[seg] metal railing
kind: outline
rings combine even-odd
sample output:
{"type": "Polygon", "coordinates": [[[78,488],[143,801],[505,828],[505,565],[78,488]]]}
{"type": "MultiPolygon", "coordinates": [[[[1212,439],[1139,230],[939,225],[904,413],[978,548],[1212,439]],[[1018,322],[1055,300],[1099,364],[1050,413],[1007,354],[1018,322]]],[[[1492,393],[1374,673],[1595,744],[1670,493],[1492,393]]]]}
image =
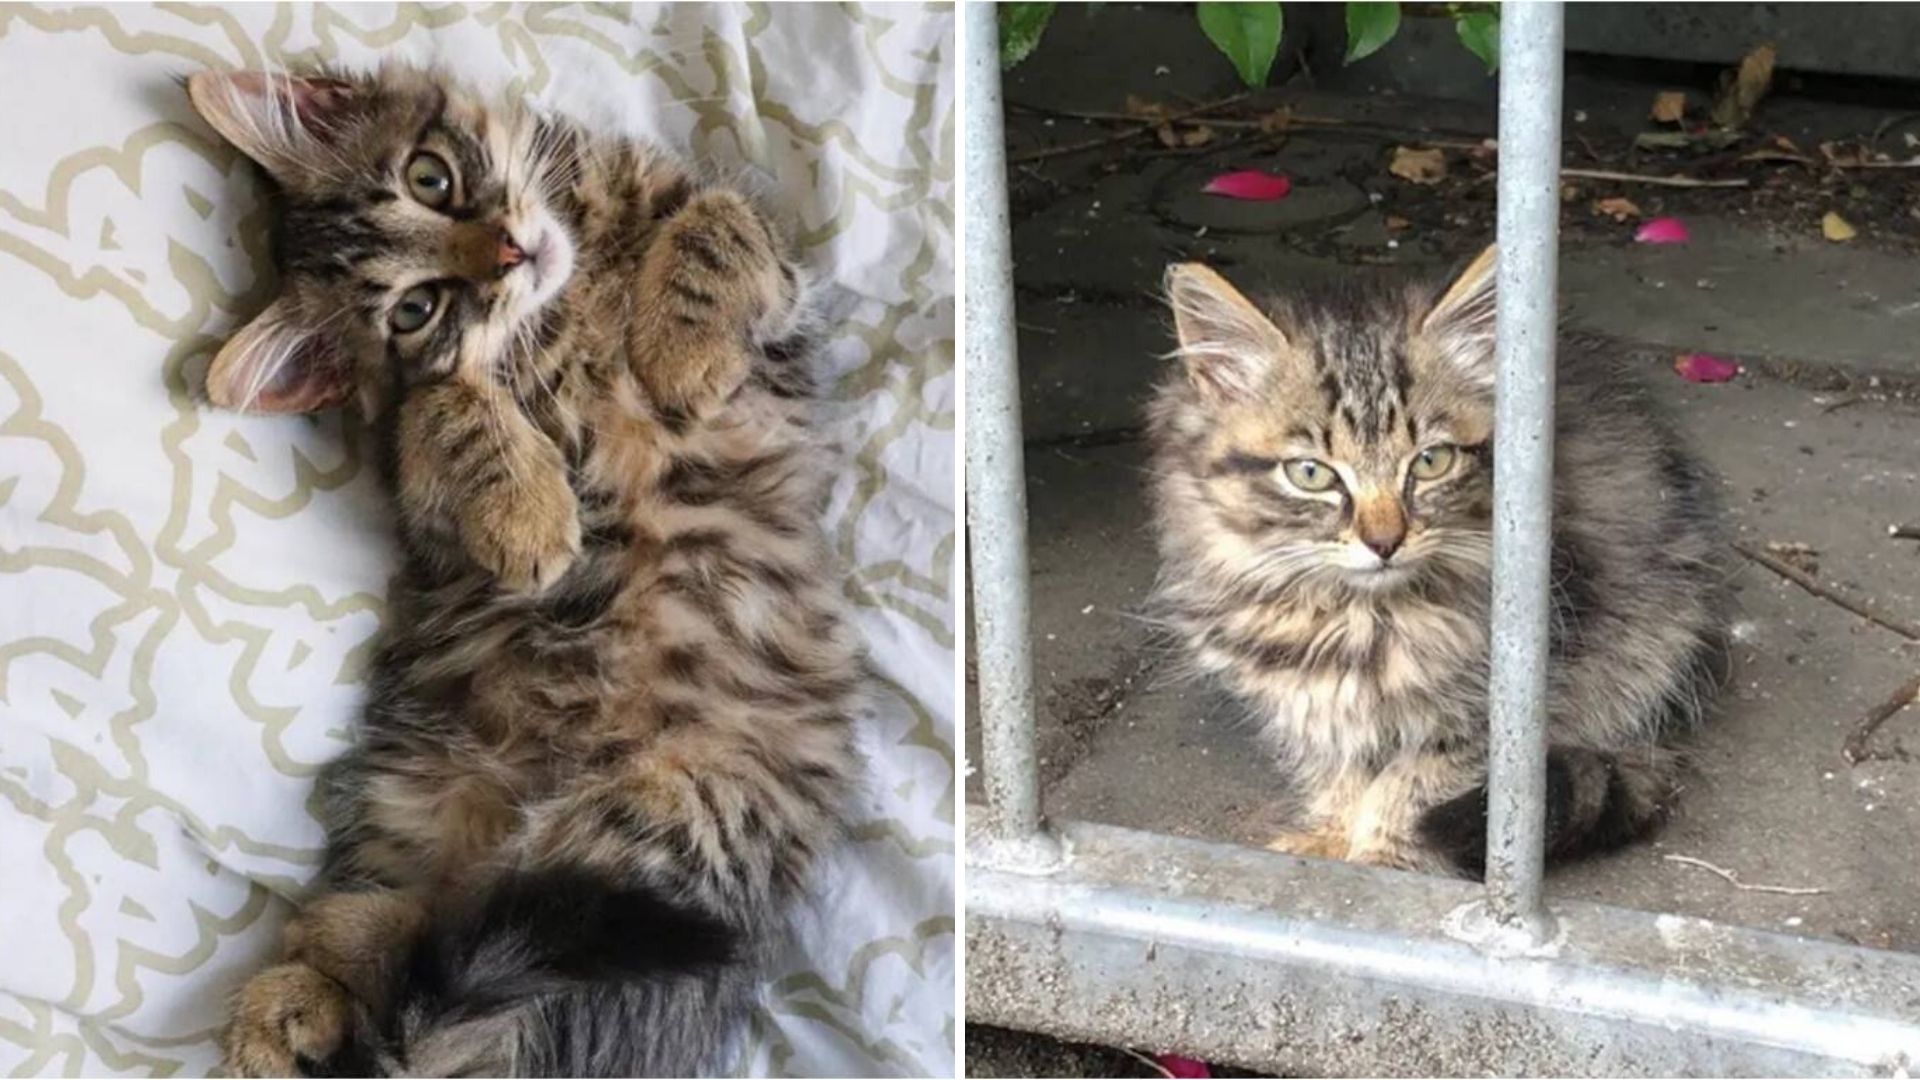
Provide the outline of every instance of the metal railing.
{"type": "Polygon", "coordinates": [[[1686,917],[1564,901],[1548,907],[1543,889],[1549,560],[1563,13],[1558,2],[1505,5],[1501,47],[1496,475],[1488,870],[1484,887],[1085,823],[1049,823],[1041,816],[1031,664],[1024,476],[997,35],[992,3],[966,3],[967,494],[986,808],[970,808],[967,853],[967,1020],[1300,1072],[1429,1075],[1902,1075],[1920,1063],[1920,957],[1801,939],[1686,917]]]}

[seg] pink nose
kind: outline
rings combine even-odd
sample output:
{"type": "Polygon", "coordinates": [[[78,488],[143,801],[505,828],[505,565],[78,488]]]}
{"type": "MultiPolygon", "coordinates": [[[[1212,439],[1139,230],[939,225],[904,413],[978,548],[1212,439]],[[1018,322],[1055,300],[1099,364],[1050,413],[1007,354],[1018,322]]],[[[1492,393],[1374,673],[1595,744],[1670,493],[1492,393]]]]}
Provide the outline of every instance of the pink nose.
{"type": "Polygon", "coordinates": [[[510,233],[502,230],[498,255],[498,264],[502,271],[518,265],[526,259],[526,252],[515,242],[510,233]]]}

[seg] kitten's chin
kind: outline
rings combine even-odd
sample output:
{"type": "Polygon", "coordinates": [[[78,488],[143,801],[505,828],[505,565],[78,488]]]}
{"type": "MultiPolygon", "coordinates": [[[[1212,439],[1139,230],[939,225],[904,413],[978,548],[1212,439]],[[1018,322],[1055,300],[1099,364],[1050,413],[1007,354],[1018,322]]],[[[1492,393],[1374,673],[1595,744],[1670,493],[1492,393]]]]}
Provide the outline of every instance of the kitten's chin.
{"type": "Polygon", "coordinates": [[[1350,567],[1344,568],[1344,579],[1351,587],[1364,592],[1378,592],[1394,590],[1411,581],[1416,575],[1416,569],[1411,565],[1400,563],[1384,563],[1371,568],[1359,569],[1350,567]]]}

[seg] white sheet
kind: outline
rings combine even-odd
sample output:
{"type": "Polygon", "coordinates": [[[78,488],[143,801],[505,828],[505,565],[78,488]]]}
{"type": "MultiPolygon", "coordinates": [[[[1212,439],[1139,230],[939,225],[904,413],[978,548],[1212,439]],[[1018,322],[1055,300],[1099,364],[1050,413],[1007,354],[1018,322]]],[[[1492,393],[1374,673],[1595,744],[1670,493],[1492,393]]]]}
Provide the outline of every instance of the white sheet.
{"type": "Polygon", "coordinates": [[[790,208],[810,259],[845,295],[849,315],[832,341],[832,430],[849,456],[828,519],[886,686],[862,737],[874,769],[853,844],[821,874],[820,897],[797,918],[797,944],[765,995],[740,1072],[757,1075],[952,1075],[953,1066],[953,609],[953,25],[947,7],[743,7],[684,6],[0,7],[0,1071],[12,1075],[197,1075],[212,1069],[224,995],[264,961],[323,840],[304,804],[315,768],[333,755],[362,697],[357,681],[393,557],[381,500],[354,433],[338,420],[241,418],[201,409],[190,395],[218,338],[261,304],[262,211],[256,175],[195,118],[171,77],[206,68],[437,59],[481,86],[523,88],[557,108],[659,139],[736,170],[790,208]]]}

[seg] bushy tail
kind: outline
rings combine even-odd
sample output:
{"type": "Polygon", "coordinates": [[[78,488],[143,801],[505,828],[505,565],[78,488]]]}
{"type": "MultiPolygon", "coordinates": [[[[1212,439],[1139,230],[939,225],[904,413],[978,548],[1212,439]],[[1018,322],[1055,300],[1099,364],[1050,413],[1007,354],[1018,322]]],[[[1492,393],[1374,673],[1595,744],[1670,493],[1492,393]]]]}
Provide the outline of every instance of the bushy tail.
{"type": "MultiPolygon", "coordinates": [[[[1548,753],[1546,793],[1546,850],[1549,861],[1560,861],[1618,848],[1649,832],[1663,820],[1675,788],[1680,759],[1673,751],[1602,752],[1583,748],[1553,747],[1548,753]]],[[[1478,876],[1485,868],[1488,794],[1485,785],[1430,809],[1421,817],[1419,829],[1423,841],[1466,873],[1478,876]]]]}
{"type": "Polygon", "coordinates": [[[508,872],[479,896],[453,908],[431,926],[410,954],[382,1028],[382,1056],[414,1075],[468,1075],[477,1067],[500,1073],[524,1033],[506,1021],[511,1010],[541,998],[599,989],[613,994],[652,987],[653,994],[702,993],[708,978],[741,958],[747,949],[739,933],[717,918],[629,880],[580,866],[508,872]]]}

